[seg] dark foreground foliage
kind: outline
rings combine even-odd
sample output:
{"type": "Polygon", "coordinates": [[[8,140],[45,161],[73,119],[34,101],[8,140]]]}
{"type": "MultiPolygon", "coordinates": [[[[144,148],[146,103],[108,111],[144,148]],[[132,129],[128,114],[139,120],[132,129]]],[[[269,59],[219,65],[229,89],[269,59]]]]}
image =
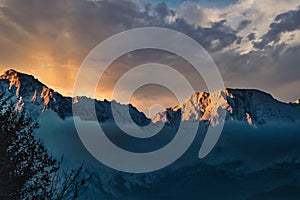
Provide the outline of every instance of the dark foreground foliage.
{"type": "Polygon", "coordinates": [[[34,129],[37,128],[38,124],[32,122],[30,118],[27,118],[23,112],[16,111],[14,104],[9,104],[0,96],[0,180],[0,199],[6,200],[21,199],[47,199],[51,200],[72,199],[78,199],[85,191],[91,179],[86,179],[82,178],[83,165],[75,170],[63,170],[61,166],[61,162],[54,159],[50,156],[47,150],[40,141],[35,139],[33,133],[34,129]]]}

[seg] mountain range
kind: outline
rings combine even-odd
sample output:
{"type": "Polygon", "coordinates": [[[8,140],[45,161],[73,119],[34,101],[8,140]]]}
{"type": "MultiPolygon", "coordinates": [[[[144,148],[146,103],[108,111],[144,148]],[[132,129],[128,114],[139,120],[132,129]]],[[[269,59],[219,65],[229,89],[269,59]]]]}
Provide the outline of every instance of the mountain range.
{"type": "MultiPolygon", "coordinates": [[[[63,154],[66,168],[85,162],[85,173],[93,178],[93,182],[86,193],[87,199],[141,199],[179,199],[199,199],[200,195],[206,199],[267,199],[278,192],[285,197],[293,193],[299,199],[300,184],[299,171],[300,167],[299,146],[300,137],[299,133],[300,107],[299,100],[289,103],[281,102],[275,99],[268,93],[254,89],[235,89],[225,88],[212,93],[204,92],[196,92],[183,102],[176,106],[165,109],[150,119],[132,105],[128,106],[133,121],[142,126],[151,123],[164,123],[169,126],[160,134],[158,138],[138,140],[134,140],[132,144],[122,135],[115,136],[119,131],[110,123],[103,123],[113,121],[111,105],[118,105],[121,110],[128,107],[113,101],[101,101],[82,96],[78,97],[66,97],[50,88],[32,76],[11,69],[4,72],[0,77],[0,94],[3,100],[13,103],[17,110],[23,110],[35,120],[39,120],[40,127],[35,132],[37,138],[41,139],[54,157],[59,159],[63,154]],[[226,111],[226,122],[221,137],[211,153],[205,159],[198,159],[199,148],[206,132],[205,127],[200,127],[195,141],[184,155],[171,165],[159,171],[143,174],[133,174],[120,172],[109,168],[95,160],[83,146],[74,125],[72,107],[78,108],[75,116],[79,117],[89,126],[96,124],[90,121],[95,119],[90,112],[90,108],[84,106],[94,103],[98,120],[112,133],[110,139],[120,146],[134,150],[139,147],[155,149],[165,142],[165,136],[167,143],[174,130],[172,126],[181,121],[197,121],[214,126],[224,119],[219,114],[226,111]]],[[[120,116],[126,124],[126,117],[120,112],[120,116]]]]}
{"type": "MultiPolygon", "coordinates": [[[[145,114],[139,111],[133,105],[129,104],[129,110],[133,121],[140,125],[147,125],[151,121],[154,123],[161,122],[169,124],[173,124],[177,121],[209,121],[212,126],[218,123],[221,119],[219,115],[222,109],[226,111],[226,121],[231,120],[245,122],[252,126],[260,126],[272,121],[294,122],[300,119],[300,101],[298,100],[292,103],[287,103],[281,102],[275,99],[268,93],[254,89],[235,89],[225,88],[212,93],[202,92],[196,92],[183,102],[176,106],[168,108],[156,114],[152,119],[148,119],[145,114]]],[[[11,102],[16,104],[16,109],[23,110],[31,117],[35,120],[43,112],[49,110],[53,110],[63,119],[72,116],[72,106],[78,107],[76,114],[83,120],[94,120],[88,109],[84,109],[84,105],[88,103],[94,102],[98,121],[102,122],[112,120],[113,118],[111,107],[112,102],[106,100],[101,101],[82,96],[73,98],[64,96],[50,88],[31,75],[19,72],[9,69],[0,76],[0,92],[3,93],[5,99],[9,99],[11,102]]],[[[112,101],[122,109],[126,106],[112,101]]],[[[121,118],[126,122],[126,117],[121,118]]]]}

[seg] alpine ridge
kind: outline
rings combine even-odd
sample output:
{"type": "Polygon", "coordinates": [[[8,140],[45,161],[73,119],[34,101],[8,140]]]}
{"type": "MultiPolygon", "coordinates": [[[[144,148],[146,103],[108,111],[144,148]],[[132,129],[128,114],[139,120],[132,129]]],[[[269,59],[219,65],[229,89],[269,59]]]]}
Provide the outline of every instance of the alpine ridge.
{"type": "MultiPolygon", "coordinates": [[[[254,127],[263,125],[269,122],[279,121],[288,122],[294,122],[300,119],[300,110],[299,99],[293,103],[287,103],[281,102],[275,99],[268,93],[255,89],[237,89],[225,88],[212,93],[204,92],[197,92],[180,104],[174,107],[168,108],[156,114],[152,119],[148,119],[145,115],[129,103],[129,110],[133,121],[140,125],[146,125],[150,122],[155,123],[161,122],[169,124],[177,123],[175,121],[209,121],[212,126],[217,125],[222,119],[219,112],[224,109],[226,113],[226,120],[234,120],[244,122],[254,127]]],[[[94,120],[89,109],[83,105],[94,101],[98,121],[102,122],[114,119],[111,110],[111,104],[117,105],[120,110],[124,109],[126,105],[119,104],[114,101],[111,102],[106,100],[101,101],[82,96],[83,97],[64,97],[59,93],[48,87],[32,76],[9,69],[0,76],[0,92],[4,94],[4,98],[11,100],[16,106],[17,110],[25,110],[33,119],[37,119],[40,114],[48,110],[54,110],[61,118],[72,117],[72,105],[80,107],[75,114],[84,120],[94,120]]],[[[127,122],[126,117],[119,113],[122,120],[124,117],[124,123],[127,122]]]]}
{"type": "Polygon", "coordinates": [[[220,110],[226,110],[226,120],[233,120],[245,122],[252,126],[260,126],[270,122],[282,121],[283,122],[294,122],[300,119],[300,106],[297,102],[293,103],[287,103],[281,102],[273,98],[270,94],[254,89],[236,89],[226,88],[214,92],[210,94],[206,92],[197,92],[182,103],[174,107],[165,109],[165,110],[156,114],[152,119],[153,122],[157,122],[174,123],[173,120],[190,121],[199,121],[203,120],[210,121],[210,124],[214,126],[220,122],[218,121],[223,119],[220,116],[220,110]],[[210,103],[214,101],[214,104],[210,103]]]}
{"type": "MultiPolygon", "coordinates": [[[[76,116],[79,116],[83,120],[93,120],[96,118],[91,115],[90,108],[85,107],[85,105],[95,105],[95,108],[98,121],[102,122],[113,119],[111,108],[111,102],[107,101],[108,100],[101,101],[82,96],[83,97],[64,97],[59,93],[48,87],[35,78],[33,76],[18,72],[12,69],[9,69],[0,76],[0,94],[2,93],[4,99],[9,99],[11,102],[16,104],[16,110],[24,110],[29,116],[35,120],[40,116],[40,114],[48,110],[52,110],[58,114],[62,119],[73,116],[72,111],[72,104],[76,109],[76,116]]],[[[132,117],[135,122],[140,125],[148,124],[149,121],[144,114],[131,105],[129,105],[129,110],[132,117]]],[[[120,108],[127,106],[125,105],[119,104],[113,101],[114,104],[120,108]]]]}

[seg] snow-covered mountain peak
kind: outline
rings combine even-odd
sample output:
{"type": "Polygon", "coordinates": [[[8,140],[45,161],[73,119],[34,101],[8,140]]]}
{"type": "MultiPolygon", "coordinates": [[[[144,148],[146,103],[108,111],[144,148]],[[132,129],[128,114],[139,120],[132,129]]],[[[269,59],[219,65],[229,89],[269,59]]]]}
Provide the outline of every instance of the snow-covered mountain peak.
{"type": "Polygon", "coordinates": [[[11,89],[14,85],[16,88],[16,94],[17,98],[19,96],[19,92],[21,85],[20,80],[18,76],[18,74],[15,70],[11,69],[10,69],[6,71],[0,76],[0,79],[9,80],[9,89],[11,89]]]}
{"type": "Polygon", "coordinates": [[[204,92],[197,92],[180,104],[172,108],[168,108],[165,110],[156,114],[151,121],[155,123],[160,121],[164,122],[168,122],[170,119],[174,118],[178,119],[179,118],[183,121],[197,121],[206,120],[210,121],[212,125],[216,125],[221,118],[220,108],[227,110],[230,112],[233,110],[227,101],[227,96],[230,97],[232,96],[227,89],[223,89],[212,93],[204,92]]]}
{"type": "MultiPolygon", "coordinates": [[[[257,126],[262,125],[270,121],[295,121],[300,119],[300,107],[299,100],[294,103],[283,103],[273,98],[270,94],[254,89],[237,89],[225,88],[211,93],[205,92],[196,92],[183,102],[174,107],[168,108],[163,111],[158,113],[151,119],[153,123],[159,122],[168,123],[172,123],[178,121],[209,121],[211,125],[215,125],[225,118],[221,115],[226,112],[226,120],[235,120],[245,122],[253,126],[257,126]]],[[[56,112],[59,116],[63,118],[72,116],[72,105],[79,108],[76,114],[85,120],[92,120],[96,118],[91,115],[90,110],[86,109],[86,105],[95,105],[96,110],[98,121],[113,120],[111,109],[111,102],[107,101],[100,101],[86,97],[65,97],[42,83],[32,76],[11,69],[4,72],[0,77],[0,92],[15,103],[18,110],[26,110],[30,115],[34,119],[43,112],[50,109],[56,112]],[[95,104],[90,103],[95,101],[95,104]]],[[[133,106],[129,105],[130,112],[133,120],[139,124],[148,124],[149,120],[145,117],[144,113],[140,112],[133,106]]],[[[126,122],[125,117],[126,116],[120,116],[121,120],[124,117],[124,122],[126,122]]],[[[125,105],[120,105],[120,109],[123,109],[125,105]]]]}
{"type": "Polygon", "coordinates": [[[38,83],[43,85],[42,83],[37,80],[34,76],[19,72],[13,69],[9,69],[9,70],[4,71],[2,75],[0,75],[0,79],[5,80],[9,80],[9,82],[13,85],[17,87],[19,83],[20,85],[21,83],[21,81],[31,82],[34,83],[38,83]]]}
{"type": "Polygon", "coordinates": [[[217,124],[224,119],[221,114],[225,111],[226,113],[226,120],[233,120],[242,121],[254,126],[262,125],[270,121],[294,121],[300,118],[300,107],[295,107],[290,104],[280,102],[275,99],[269,94],[259,90],[253,89],[237,89],[225,88],[211,93],[203,92],[198,92],[194,94],[184,102],[172,108],[168,108],[154,116],[151,120],[155,123],[160,121],[164,122],[173,123],[174,120],[189,121],[199,121],[204,120],[209,121],[212,126],[217,124]]]}
{"type": "Polygon", "coordinates": [[[59,116],[64,117],[70,116],[70,113],[67,108],[66,104],[70,101],[57,92],[43,84],[37,79],[34,76],[19,72],[13,69],[9,69],[3,73],[0,77],[0,92],[4,93],[4,95],[16,104],[16,109],[21,110],[25,109],[28,115],[35,119],[43,112],[50,109],[53,110],[59,114],[59,116]]]}
{"type": "MultiPolygon", "coordinates": [[[[61,96],[61,94],[46,86],[33,76],[10,69],[4,72],[0,77],[0,93],[4,94],[4,97],[15,103],[17,110],[23,110],[35,120],[42,112],[49,110],[53,110],[62,118],[73,116],[72,105],[73,105],[77,108],[78,116],[84,120],[94,120],[96,116],[91,116],[90,108],[86,105],[94,105],[93,110],[95,107],[97,117],[99,121],[111,120],[113,117],[111,111],[111,102],[104,100],[105,101],[100,101],[86,97],[73,97],[75,98],[61,96]]],[[[145,117],[144,113],[139,112],[136,108],[128,104],[133,120],[137,123],[141,125],[149,123],[149,119],[145,117]]],[[[124,107],[128,105],[119,105],[124,107]]]]}
{"type": "Polygon", "coordinates": [[[6,70],[1,76],[0,74],[0,81],[5,82],[5,80],[8,81],[9,85],[9,90],[15,91],[16,93],[16,97],[18,97],[24,95],[26,96],[29,93],[37,91],[42,90],[42,88],[48,88],[47,86],[42,83],[37,79],[34,76],[19,72],[13,69],[8,69],[10,70],[6,70]]]}

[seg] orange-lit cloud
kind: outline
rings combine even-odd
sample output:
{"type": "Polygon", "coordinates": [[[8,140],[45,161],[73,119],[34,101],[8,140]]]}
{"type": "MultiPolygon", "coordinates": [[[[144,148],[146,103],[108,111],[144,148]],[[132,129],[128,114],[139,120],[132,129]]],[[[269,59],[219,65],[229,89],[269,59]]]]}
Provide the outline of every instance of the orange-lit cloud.
{"type": "MultiPolygon", "coordinates": [[[[293,32],[288,32],[286,27],[283,34],[279,31],[275,36],[279,38],[279,42],[259,50],[254,48],[252,42],[242,37],[239,45],[239,37],[249,34],[256,26],[257,40],[261,40],[260,36],[267,35],[272,23],[276,23],[283,27],[286,26],[282,21],[275,21],[275,17],[283,12],[289,12],[292,8],[294,13],[300,12],[294,1],[290,0],[286,3],[280,0],[280,6],[285,9],[278,8],[265,10],[256,0],[253,9],[250,4],[238,2],[230,7],[214,10],[211,18],[206,15],[204,23],[196,23],[195,19],[186,19],[183,12],[188,13],[192,6],[187,6],[177,14],[166,6],[159,4],[144,8],[130,0],[110,0],[96,1],[74,0],[26,0],[0,0],[0,71],[11,68],[34,75],[42,82],[65,95],[69,96],[73,95],[73,88],[76,75],[81,63],[91,50],[99,43],[112,35],[134,27],[153,26],[168,27],[182,32],[190,36],[201,44],[210,52],[221,72],[227,87],[237,87],[258,88],[272,92],[277,97],[286,101],[300,98],[299,79],[300,69],[298,65],[300,57],[298,30],[300,19],[292,21],[293,32]],[[249,20],[249,26],[239,33],[235,28],[240,22],[240,16],[244,20],[249,20]],[[255,10],[264,11],[269,17],[262,22],[256,19],[255,10]],[[247,52],[242,55],[238,52],[244,48],[247,43],[247,52]],[[251,15],[243,15],[243,11],[249,11],[251,15]],[[228,14],[220,16],[225,9],[228,14]]],[[[199,74],[195,73],[191,65],[184,60],[172,54],[160,51],[146,50],[129,53],[119,58],[113,63],[101,78],[95,96],[100,99],[111,99],[113,89],[116,82],[122,75],[133,67],[144,63],[153,62],[161,63],[173,67],[186,77],[191,83],[195,90],[206,90],[206,86],[199,74]]],[[[149,86],[137,91],[130,101],[139,108],[147,113],[152,104],[159,103],[165,107],[174,106],[177,102],[173,95],[165,90],[149,86]]],[[[278,0],[268,0],[269,4],[278,0]]]]}

